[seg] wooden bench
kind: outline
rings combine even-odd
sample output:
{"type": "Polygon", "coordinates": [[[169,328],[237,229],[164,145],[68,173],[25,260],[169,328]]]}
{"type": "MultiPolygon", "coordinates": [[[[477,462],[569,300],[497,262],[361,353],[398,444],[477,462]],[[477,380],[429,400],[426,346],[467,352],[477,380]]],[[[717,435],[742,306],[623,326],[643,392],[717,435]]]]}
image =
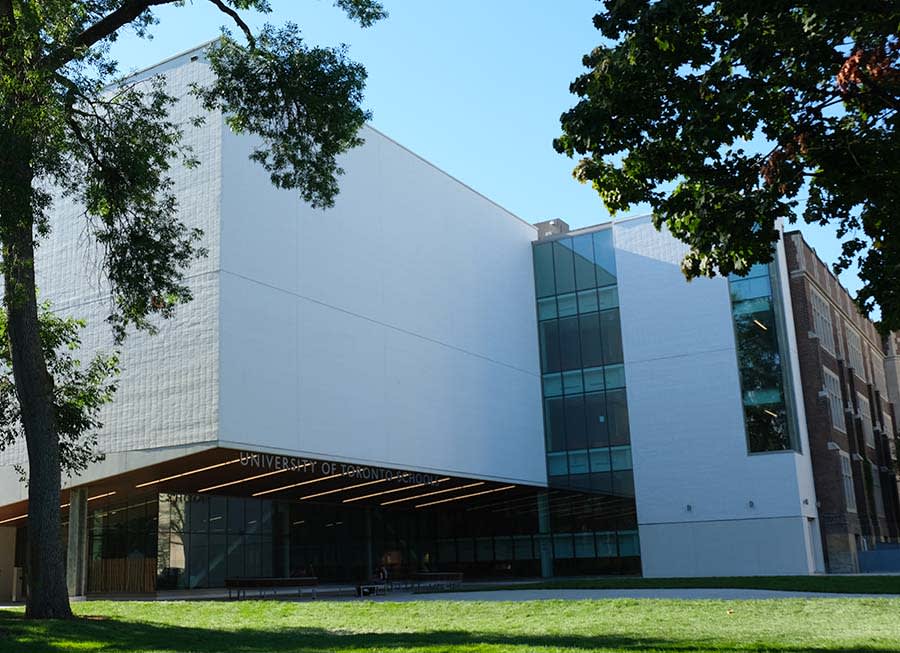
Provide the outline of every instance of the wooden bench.
{"type": "Polygon", "coordinates": [[[225,578],[225,586],[228,591],[228,598],[232,599],[234,591],[236,599],[245,598],[247,590],[257,590],[261,598],[270,590],[275,597],[277,590],[286,588],[297,589],[298,596],[302,597],[304,588],[310,588],[311,599],[316,599],[316,589],[318,585],[318,577],[246,578],[225,578]]]}
{"type": "Polygon", "coordinates": [[[462,584],[463,574],[460,572],[420,572],[413,575],[412,579],[414,584],[413,591],[417,593],[423,592],[440,591],[446,591],[457,588],[462,584]]]}

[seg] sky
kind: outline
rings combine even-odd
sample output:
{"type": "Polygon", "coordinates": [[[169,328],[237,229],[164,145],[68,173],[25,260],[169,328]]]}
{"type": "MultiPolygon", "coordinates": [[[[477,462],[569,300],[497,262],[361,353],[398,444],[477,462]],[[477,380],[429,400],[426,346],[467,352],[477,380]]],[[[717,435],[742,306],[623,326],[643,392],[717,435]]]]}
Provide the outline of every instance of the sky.
{"type": "MultiPolygon", "coordinates": [[[[576,102],[567,87],[582,70],[581,58],[601,41],[591,17],[603,8],[598,0],[382,0],[390,17],[364,30],[327,0],[270,0],[273,12],[265,16],[243,13],[252,28],[291,21],[299,24],[309,45],[327,46],[349,45],[349,57],[366,65],[368,73],[365,107],[372,112],[372,126],[530,223],[559,217],[575,228],[607,221],[610,217],[593,188],[576,182],[570,175],[575,162],[553,151],[551,142],[559,133],[559,115],[576,102]]],[[[144,68],[216,37],[230,19],[207,0],[189,0],[186,7],[162,7],[155,12],[160,20],[150,41],[125,33],[113,47],[123,73],[144,68]]],[[[825,263],[833,263],[841,249],[832,229],[797,223],[825,263]]],[[[860,284],[853,273],[844,273],[840,280],[853,292],[860,284]]],[[[625,216],[647,211],[637,207],[625,216]]]]}

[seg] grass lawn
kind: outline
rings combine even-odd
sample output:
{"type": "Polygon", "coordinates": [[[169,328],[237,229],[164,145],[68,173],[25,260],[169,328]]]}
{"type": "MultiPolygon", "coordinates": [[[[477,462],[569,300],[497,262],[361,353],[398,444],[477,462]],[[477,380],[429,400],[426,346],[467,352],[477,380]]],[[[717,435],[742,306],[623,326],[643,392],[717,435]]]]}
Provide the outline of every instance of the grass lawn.
{"type": "Polygon", "coordinates": [[[804,600],[708,601],[637,600],[505,602],[452,602],[436,601],[404,603],[342,602],[91,602],[75,604],[79,619],[62,622],[27,622],[18,611],[0,611],[0,652],[68,651],[113,653],[123,651],[197,652],[232,651],[236,653],[354,651],[410,652],[467,651],[487,652],[578,651],[704,651],[741,650],[834,651],[858,650],[883,652],[900,650],[900,599],[833,599],[804,600]]]}
{"type": "MultiPolygon", "coordinates": [[[[710,588],[754,589],[837,593],[880,594],[900,594],[900,576],[881,576],[875,575],[845,576],[823,575],[819,576],[725,577],[671,578],[611,577],[539,581],[526,585],[530,589],[591,589],[710,588]]],[[[523,589],[523,584],[511,585],[501,583],[496,585],[464,586],[466,591],[480,591],[502,589],[523,589]]]]}

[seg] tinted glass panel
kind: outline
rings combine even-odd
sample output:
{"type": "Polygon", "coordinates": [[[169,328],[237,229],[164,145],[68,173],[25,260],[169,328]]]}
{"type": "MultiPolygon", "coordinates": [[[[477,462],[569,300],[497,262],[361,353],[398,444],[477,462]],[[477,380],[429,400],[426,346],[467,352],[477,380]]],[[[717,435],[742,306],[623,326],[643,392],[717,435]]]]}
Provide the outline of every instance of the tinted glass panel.
{"type": "Polygon", "coordinates": [[[593,240],[591,234],[583,234],[574,238],[574,253],[576,285],[577,289],[582,290],[596,287],[596,280],[593,251],[593,240]]]}
{"type": "Polygon", "coordinates": [[[546,399],[544,406],[545,412],[545,418],[546,438],[548,451],[558,451],[566,449],[565,430],[565,420],[564,401],[562,398],[546,399]]]}
{"type": "Polygon", "coordinates": [[[556,297],[549,297],[538,300],[538,319],[543,320],[555,318],[557,316],[556,301],[556,297]]]}
{"type": "Polygon", "coordinates": [[[619,304],[617,286],[613,286],[599,289],[598,294],[599,297],[598,302],[598,308],[601,310],[618,307],[619,304]]]}
{"type": "Polygon", "coordinates": [[[580,316],[579,320],[580,326],[580,336],[582,356],[581,355],[583,367],[598,367],[603,365],[603,359],[602,342],[600,330],[600,326],[598,314],[594,313],[580,316]]]}
{"type": "Polygon", "coordinates": [[[540,323],[539,328],[541,342],[540,345],[542,360],[542,366],[544,373],[560,371],[559,336],[559,323],[555,320],[551,320],[540,323]]]}
{"type": "Polygon", "coordinates": [[[576,295],[573,293],[562,295],[557,296],[558,312],[559,316],[562,317],[574,315],[578,312],[576,295]]]}
{"type": "Polygon", "coordinates": [[[564,239],[553,242],[554,263],[556,280],[556,292],[561,294],[575,291],[574,262],[574,255],[572,250],[571,239],[564,239]]]}
{"type": "Polygon", "coordinates": [[[620,390],[611,390],[606,392],[607,406],[607,414],[610,443],[616,445],[630,443],[628,417],[625,389],[620,390]]]}
{"type": "Polygon", "coordinates": [[[619,363],[623,362],[623,354],[620,327],[619,312],[617,309],[599,313],[603,346],[603,355],[605,364],[619,363]]]}
{"type": "Polygon", "coordinates": [[[537,297],[543,297],[552,295],[556,292],[554,279],[553,252],[551,243],[539,244],[534,246],[534,263],[537,297]]]}
{"type": "Polygon", "coordinates": [[[566,425],[566,445],[568,449],[578,449],[585,448],[587,445],[585,430],[584,397],[580,395],[573,397],[567,397],[565,401],[566,425]]]}
{"type": "Polygon", "coordinates": [[[729,276],[729,280],[745,420],[745,425],[749,452],[759,452],[795,449],[784,391],[784,367],[779,340],[779,323],[774,306],[769,272],[767,265],[755,265],[746,277],[729,276]]]}
{"type": "Polygon", "coordinates": [[[598,286],[612,285],[616,283],[616,271],[615,258],[612,240],[612,229],[601,230],[593,233],[594,244],[594,252],[596,264],[598,286]]]}
{"type": "Polygon", "coordinates": [[[609,442],[608,427],[608,423],[606,415],[606,393],[598,393],[585,395],[585,406],[587,437],[588,441],[590,447],[606,446],[609,442]]]}
{"type": "Polygon", "coordinates": [[[599,308],[597,291],[593,289],[585,291],[578,292],[578,311],[581,313],[589,313],[597,311],[599,308]]]}
{"type": "Polygon", "coordinates": [[[570,370],[581,366],[578,317],[568,317],[559,320],[559,333],[560,365],[562,370],[570,370]]]}

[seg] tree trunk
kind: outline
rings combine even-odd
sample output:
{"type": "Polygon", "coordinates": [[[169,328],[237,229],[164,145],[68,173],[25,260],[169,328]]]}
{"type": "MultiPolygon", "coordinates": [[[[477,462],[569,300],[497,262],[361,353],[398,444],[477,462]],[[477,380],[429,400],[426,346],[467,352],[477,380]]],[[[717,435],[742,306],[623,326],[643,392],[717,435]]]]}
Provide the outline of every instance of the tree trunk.
{"type": "Polygon", "coordinates": [[[56,430],[53,400],[53,380],[48,372],[40,338],[36,294],[34,264],[34,207],[32,199],[33,172],[30,163],[31,148],[26,144],[15,152],[19,155],[12,163],[7,159],[0,204],[0,237],[3,257],[4,301],[8,314],[8,329],[13,365],[13,373],[26,440],[29,464],[28,489],[29,498],[27,572],[28,589],[26,615],[30,618],[68,618],[72,615],[68,600],[60,523],[61,472],[58,434],[56,430]]]}

